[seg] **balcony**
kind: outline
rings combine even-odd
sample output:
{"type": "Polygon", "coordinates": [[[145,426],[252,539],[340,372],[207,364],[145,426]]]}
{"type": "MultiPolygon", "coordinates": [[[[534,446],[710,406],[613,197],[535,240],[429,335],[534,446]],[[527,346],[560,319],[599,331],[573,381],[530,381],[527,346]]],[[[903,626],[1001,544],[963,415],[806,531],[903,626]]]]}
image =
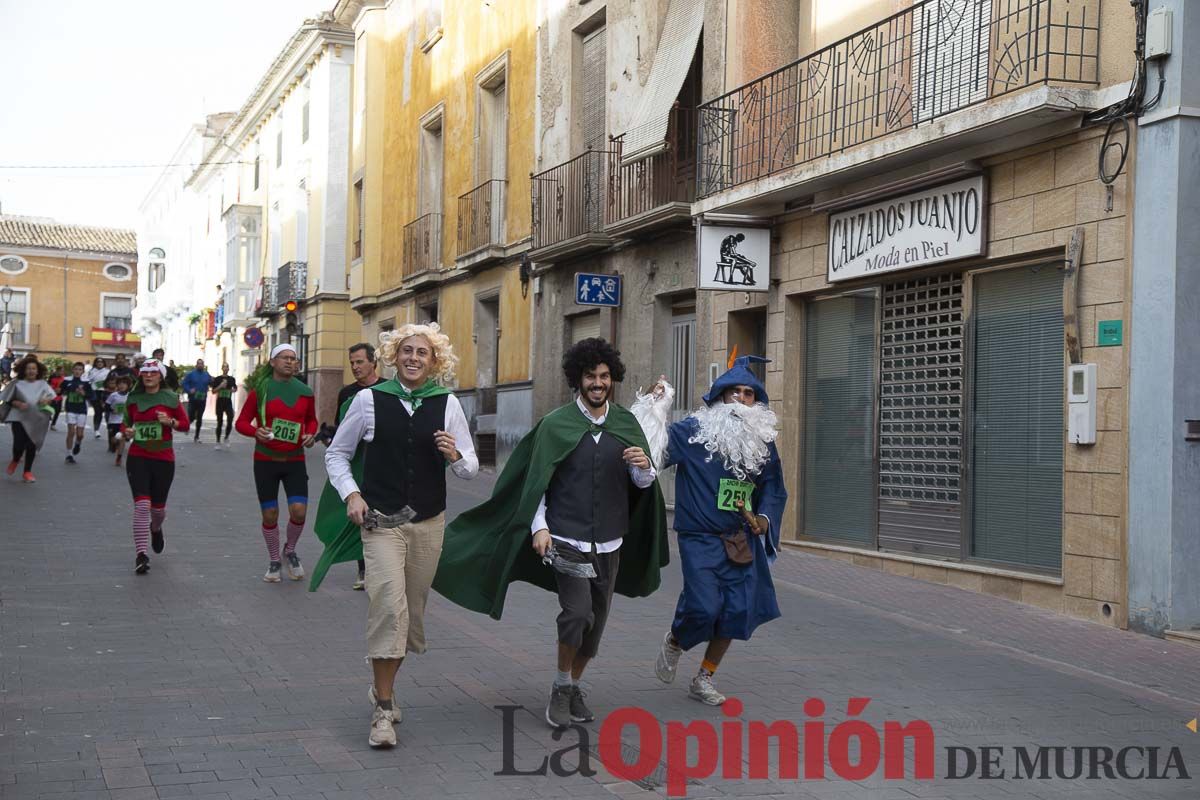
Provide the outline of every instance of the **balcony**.
{"type": "Polygon", "coordinates": [[[637,161],[622,165],[623,136],[613,138],[613,151],[608,154],[609,189],[606,207],[606,232],[616,238],[683,222],[691,228],[691,203],[695,195],[695,110],[681,108],[676,104],[669,117],[665,150],[637,161]]]}
{"type": "Polygon", "coordinates": [[[281,306],[289,300],[303,301],[307,295],[307,262],[293,261],[284,264],[277,270],[277,294],[274,306],[281,306]]]}
{"type": "Polygon", "coordinates": [[[873,171],[900,166],[985,141],[1004,141],[1054,120],[1073,120],[1097,105],[1098,67],[1100,0],[970,0],[952,5],[936,0],[925,0],[880,22],[711,101],[699,108],[699,163],[697,211],[736,210],[737,203],[778,202],[818,189],[873,171]]]}
{"type": "Polygon", "coordinates": [[[403,268],[402,277],[405,282],[428,273],[434,273],[441,269],[441,253],[443,214],[431,213],[418,218],[405,226],[403,233],[403,268]]]}
{"type": "Polygon", "coordinates": [[[589,150],[583,154],[531,177],[532,223],[533,238],[531,257],[536,260],[551,261],[606,247],[612,243],[611,237],[605,232],[607,168],[611,152],[589,150]]]}
{"type": "Polygon", "coordinates": [[[224,329],[232,329],[236,327],[246,327],[256,323],[254,308],[257,290],[256,285],[240,282],[234,286],[225,290],[222,296],[222,303],[224,311],[223,325],[224,329]]]}
{"type": "Polygon", "coordinates": [[[255,288],[253,305],[255,314],[262,316],[271,316],[277,313],[279,303],[278,298],[278,280],[273,277],[262,277],[255,288]]]}
{"type": "Polygon", "coordinates": [[[457,263],[463,267],[477,267],[502,259],[504,255],[504,227],[506,211],[506,180],[490,180],[480,185],[458,198],[457,236],[457,263]]]}

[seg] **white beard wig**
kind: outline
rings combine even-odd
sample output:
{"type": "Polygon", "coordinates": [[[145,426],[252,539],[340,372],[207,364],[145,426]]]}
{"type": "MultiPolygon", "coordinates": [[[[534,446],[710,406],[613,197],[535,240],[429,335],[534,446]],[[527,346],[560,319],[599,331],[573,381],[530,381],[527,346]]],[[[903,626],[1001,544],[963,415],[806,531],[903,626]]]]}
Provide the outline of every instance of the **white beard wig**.
{"type": "Polygon", "coordinates": [[[739,403],[718,403],[696,410],[693,415],[699,423],[698,433],[689,438],[689,443],[700,443],[709,453],[705,463],[713,461],[714,455],[720,455],[724,467],[742,481],[758,474],[770,455],[768,445],[777,438],[777,416],[766,404],[758,403],[750,407],[739,403]]]}

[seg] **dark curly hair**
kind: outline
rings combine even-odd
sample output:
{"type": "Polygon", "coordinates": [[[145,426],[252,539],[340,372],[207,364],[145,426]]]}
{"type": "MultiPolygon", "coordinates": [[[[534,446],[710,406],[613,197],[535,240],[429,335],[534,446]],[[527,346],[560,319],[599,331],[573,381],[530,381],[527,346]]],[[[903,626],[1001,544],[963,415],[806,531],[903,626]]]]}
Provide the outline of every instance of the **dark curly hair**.
{"type": "Polygon", "coordinates": [[[47,369],[45,364],[41,362],[34,356],[28,355],[21,359],[13,368],[17,380],[25,380],[25,371],[27,364],[32,363],[37,364],[37,380],[45,380],[47,375],[47,369]]]}
{"type": "Polygon", "coordinates": [[[601,338],[587,338],[575,344],[566,351],[562,360],[562,368],[570,388],[579,391],[583,375],[601,364],[608,365],[613,382],[622,382],[625,375],[625,367],[620,357],[620,351],[616,349],[608,342],[601,338]]]}

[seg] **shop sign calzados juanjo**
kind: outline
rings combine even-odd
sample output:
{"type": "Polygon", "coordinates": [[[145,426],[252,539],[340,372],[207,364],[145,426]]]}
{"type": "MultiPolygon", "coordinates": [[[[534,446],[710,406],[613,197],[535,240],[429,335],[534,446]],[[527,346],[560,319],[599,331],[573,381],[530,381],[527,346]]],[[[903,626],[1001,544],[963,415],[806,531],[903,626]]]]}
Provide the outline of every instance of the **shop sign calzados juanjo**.
{"type": "Polygon", "coordinates": [[[831,282],[843,281],[882,273],[908,269],[983,254],[985,245],[984,228],[986,205],[984,177],[980,175],[830,215],[827,278],[831,282]]]}

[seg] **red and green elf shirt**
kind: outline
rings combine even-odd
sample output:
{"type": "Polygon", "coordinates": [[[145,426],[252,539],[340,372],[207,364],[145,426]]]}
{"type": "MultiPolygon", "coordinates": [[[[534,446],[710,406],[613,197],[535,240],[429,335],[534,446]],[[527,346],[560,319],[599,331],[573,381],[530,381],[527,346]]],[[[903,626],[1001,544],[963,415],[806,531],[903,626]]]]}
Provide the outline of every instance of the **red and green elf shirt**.
{"type": "Polygon", "coordinates": [[[313,391],[306,384],[294,378],[282,382],[268,378],[260,388],[266,388],[261,398],[257,390],[250,390],[234,426],[239,433],[254,439],[256,427],[268,427],[275,437],[266,442],[256,440],[254,460],[304,461],[303,440],[318,431],[313,391]]]}
{"type": "Polygon", "coordinates": [[[175,461],[172,440],[174,429],[186,434],[189,426],[189,418],[179,401],[179,395],[165,387],[152,394],[141,393],[129,395],[126,401],[122,429],[123,436],[132,442],[128,455],[163,461],[175,461]],[[159,423],[157,415],[160,410],[172,417],[173,424],[159,423]]]}

